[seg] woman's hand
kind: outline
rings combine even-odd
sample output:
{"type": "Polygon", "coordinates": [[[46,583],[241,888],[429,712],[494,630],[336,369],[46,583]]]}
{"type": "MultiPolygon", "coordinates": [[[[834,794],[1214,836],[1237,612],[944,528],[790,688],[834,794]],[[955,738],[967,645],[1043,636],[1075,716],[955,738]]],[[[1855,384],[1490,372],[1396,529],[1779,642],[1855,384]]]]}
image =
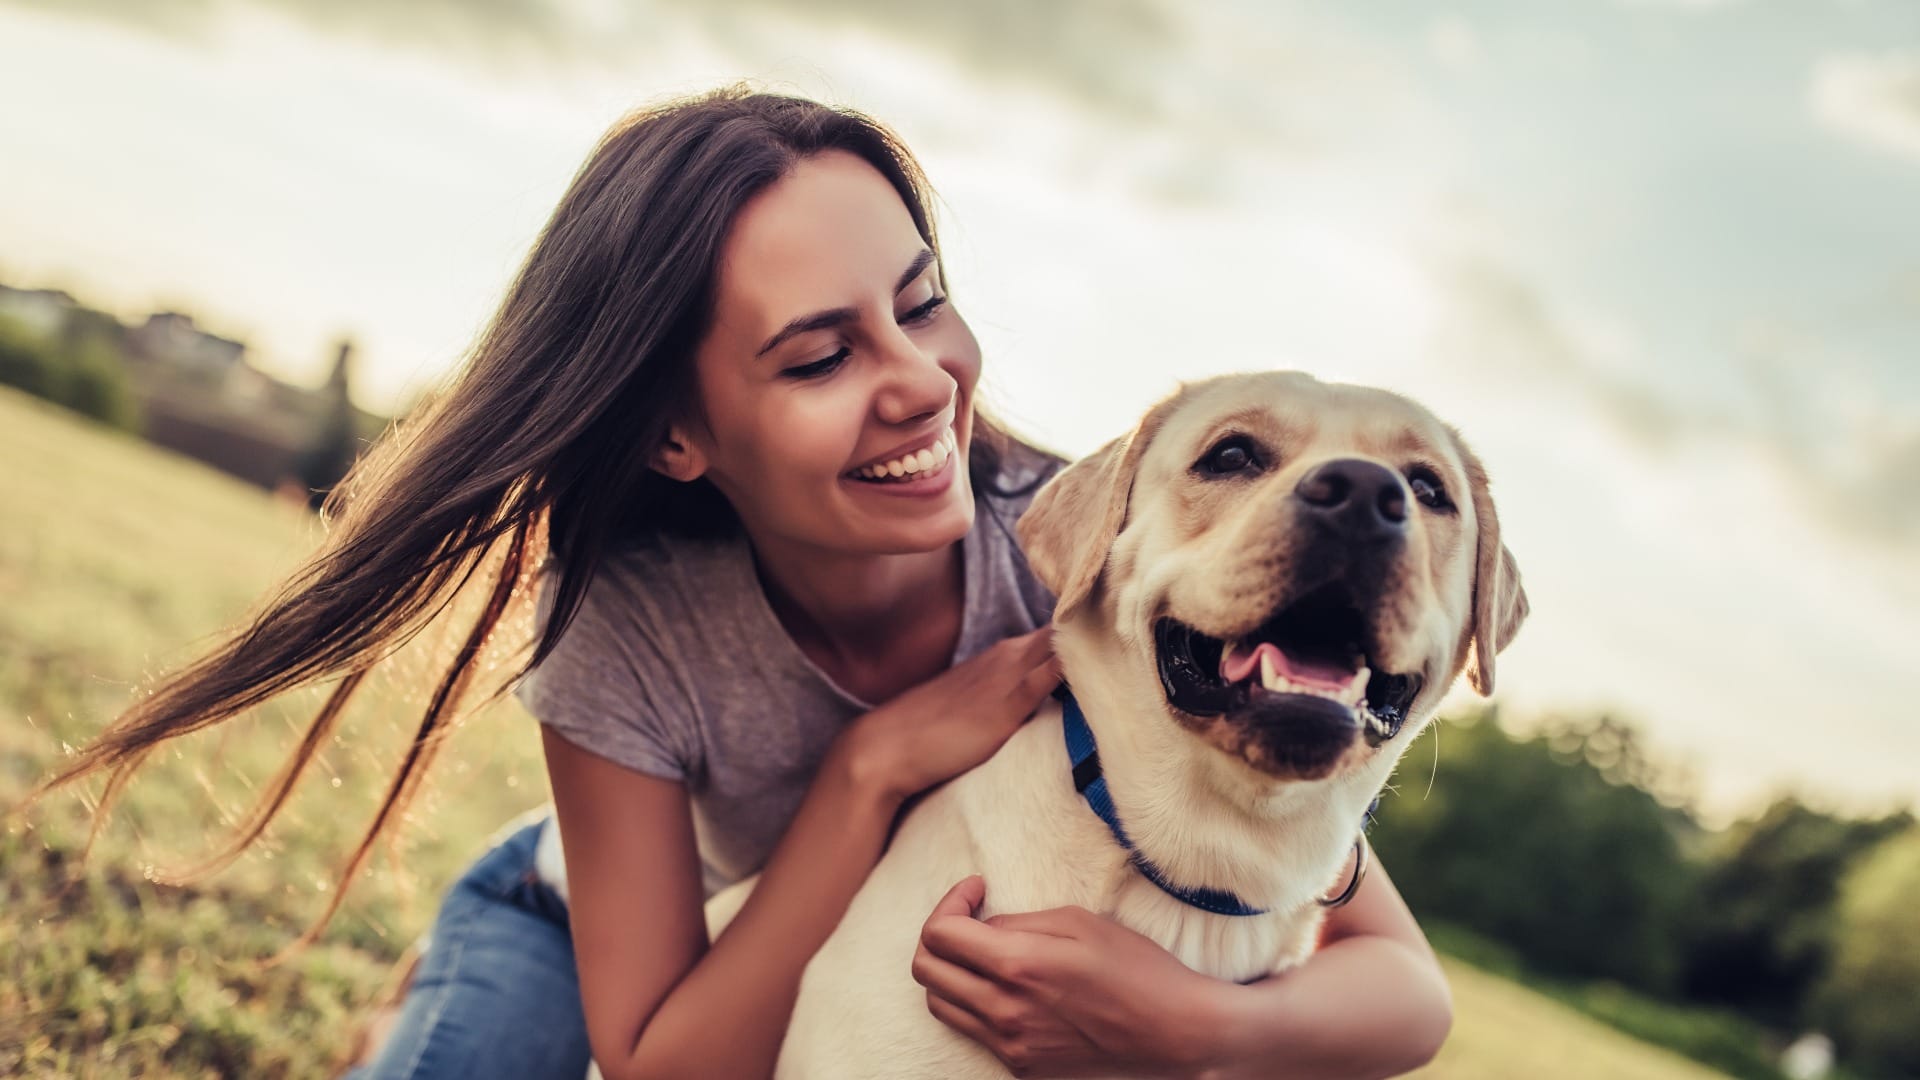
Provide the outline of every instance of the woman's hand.
{"type": "Polygon", "coordinates": [[[977,919],[973,916],[986,895],[984,881],[975,875],[960,882],[944,896],[924,926],[912,968],[914,979],[927,988],[928,1008],[936,1018],[990,1050],[1016,1076],[1140,1075],[1182,1076],[1198,1074],[1203,1067],[1192,1038],[1209,1030],[1197,1007],[1211,982],[1141,935],[1078,907],[977,919]]]}
{"type": "Polygon", "coordinates": [[[1242,986],[1195,973],[1146,938],[1076,907],[975,920],[986,886],[970,877],[949,891],[926,922],[912,966],[934,1016],[986,1047],[1018,1075],[1144,1074],[1236,1080],[1242,1077],[1361,1080],[1402,1075],[1432,1061],[1447,1037],[1453,1015],[1444,973],[1378,859],[1350,903],[1329,916],[1319,951],[1297,969],[1242,986]]]}
{"type": "Polygon", "coordinates": [[[1060,681],[1059,663],[1052,653],[1051,628],[1045,628],[1000,641],[983,652],[902,693],[851,724],[837,750],[850,755],[850,766],[861,781],[875,785],[898,802],[988,760],[1033,712],[1060,681]]]}

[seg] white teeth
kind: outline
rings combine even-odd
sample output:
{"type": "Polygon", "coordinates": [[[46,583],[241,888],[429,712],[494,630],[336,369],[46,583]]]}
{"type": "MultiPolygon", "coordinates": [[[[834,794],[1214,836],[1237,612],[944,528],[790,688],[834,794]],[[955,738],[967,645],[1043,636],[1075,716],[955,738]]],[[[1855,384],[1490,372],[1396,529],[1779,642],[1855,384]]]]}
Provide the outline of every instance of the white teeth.
{"type": "Polygon", "coordinates": [[[930,472],[944,464],[955,453],[954,437],[950,428],[943,432],[932,446],[881,464],[864,467],[856,471],[858,475],[871,479],[896,478],[909,474],[930,472]]]}
{"type": "Polygon", "coordinates": [[[1392,731],[1386,721],[1376,716],[1370,707],[1366,705],[1363,698],[1361,704],[1357,707],[1367,726],[1383,740],[1391,737],[1396,732],[1392,731]]]}
{"type": "Polygon", "coordinates": [[[1339,703],[1349,708],[1358,708],[1364,700],[1366,688],[1371,671],[1363,666],[1345,687],[1337,690],[1296,682],[1278,671],[1272,654],[1264,651],[1260,657],[1260,680],[1263,687],[1272,691],[1322,697],[1339,703]]]}

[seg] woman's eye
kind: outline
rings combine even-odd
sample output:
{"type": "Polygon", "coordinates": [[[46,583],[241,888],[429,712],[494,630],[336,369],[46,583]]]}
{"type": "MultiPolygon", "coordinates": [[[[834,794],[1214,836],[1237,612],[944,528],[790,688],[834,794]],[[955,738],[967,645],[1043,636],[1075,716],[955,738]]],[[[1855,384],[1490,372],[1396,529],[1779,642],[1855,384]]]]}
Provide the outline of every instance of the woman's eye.
{"type": "Polygon", "coordinates": [[[923,323],[931,319],[946,302],[947,297],[943,295],[937,295],[899,316],[897,321],[903,325],[923,323]]]}
{"type": "Polygon", "coordinates": [[[1244,436],[1233,436],[1218,442],[1196,465],[1196,469],[1203,473],[1216,476],[1236,473],[1259,466],[1251,441],[1244,436]]]}
{"type": "Polygon", "coordinates": [[[833,373],[850,355],[850,349],[844,346],[829,356],[814,362],[784,369],[781,375],[795,379],[808,379],[821,377],[833,373]]]}
{"type": "Polygon", "coordinates": [[[1435,510],[1452,510],[1453,506],[1440,479],[1428,469],[1420,468],[1413,471],[1409,476],[1409,484],[1417,501],[1435,510]]]}

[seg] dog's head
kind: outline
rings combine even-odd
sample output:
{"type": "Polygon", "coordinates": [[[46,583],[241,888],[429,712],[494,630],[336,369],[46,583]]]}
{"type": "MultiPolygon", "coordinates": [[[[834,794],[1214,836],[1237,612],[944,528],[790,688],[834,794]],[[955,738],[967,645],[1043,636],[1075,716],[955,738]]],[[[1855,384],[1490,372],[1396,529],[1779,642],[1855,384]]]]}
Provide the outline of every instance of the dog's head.
{"type": "Polygon", "coordinates": [[[1315,780],[1391,764],[1462,669],[1479,694],[1492,692],[1496,654],[1512,639],[1528,609],[1513,559],[1503,545],[1483,468],[1454,431],[1415,403],[1382,390],[1331,384],[1291,372],[1227,376],[1189,385],[1153,409],[1136,430],[1069,467],[1037,495],[1019,527],[1034,572],[1057,594],[1056,622],[1064,632],[1092,629],[1124,651],[1124,663],[1152,666],[1172,719],[1219,750],[1274,780],[1315,780]]]}

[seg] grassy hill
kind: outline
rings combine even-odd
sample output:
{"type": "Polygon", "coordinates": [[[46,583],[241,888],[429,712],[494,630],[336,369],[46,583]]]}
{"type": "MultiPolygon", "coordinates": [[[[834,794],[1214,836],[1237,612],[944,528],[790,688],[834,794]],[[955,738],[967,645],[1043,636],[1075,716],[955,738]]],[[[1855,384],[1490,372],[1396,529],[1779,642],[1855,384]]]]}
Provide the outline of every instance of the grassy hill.
{"type": "MultiPolygon", "coordinates": [[[[154,885],[148,874],[206,852],[273,767],[314,700],[292,701],[163,753],[135,785],[84,867],[77,861],[88,821],[82,798],[59,795],[0,835],[0,1075],[38,1076],[322,1076],[400,950],[430,922],[439,892],[498,827],[546,797],[534,723],[509,702],[472,719],[444,753],[403,845],[364,876],[319,945],[276,966],[263,964],[320,911],[340,860],[366,820],[411,700],[404,672],[373,688],[263,844],[226,871],[185,888],[154,885]]],[[[246,608],[316,540],[311,518],[249,487],[0,388],[0,807],[11,807],[64,753],[99,729],[149,675],[179,664],[246,608]]],[[[1458,1019],[1452,1041],[1426,1076],[1439,1080],[1538,1077],[1691,1080],[1719,1075],[1629,1039],[1524,988],[1451,961],[1458,1019]]]]}

